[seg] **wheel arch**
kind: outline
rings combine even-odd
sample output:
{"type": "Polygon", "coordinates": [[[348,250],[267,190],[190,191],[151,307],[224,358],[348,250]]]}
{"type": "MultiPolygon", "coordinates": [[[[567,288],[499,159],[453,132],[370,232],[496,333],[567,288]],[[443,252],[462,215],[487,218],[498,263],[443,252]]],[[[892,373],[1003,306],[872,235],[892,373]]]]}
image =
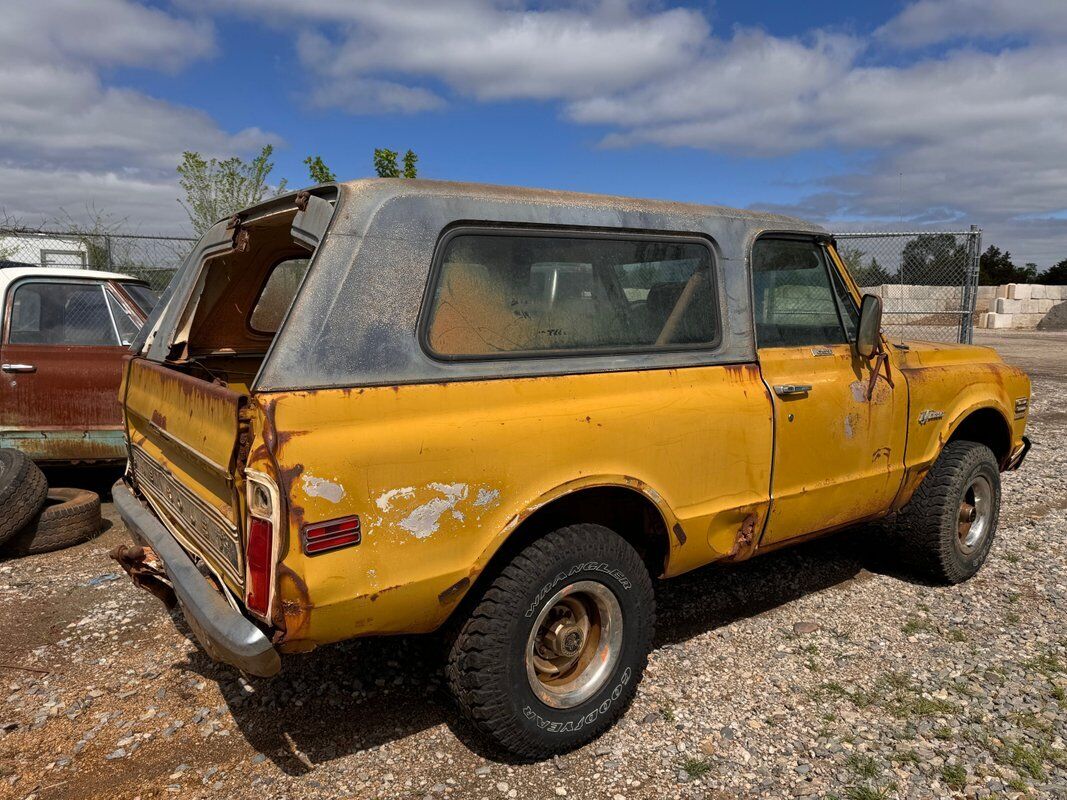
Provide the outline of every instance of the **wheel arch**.
{"type": "Polygon", "coordinates": [[[973,441],[990,447],[1002,470],[1006,464],[1012,449],[1012,428],[1002,412],[993,406],[984,406],[966,411],[960,415],[954,423],[945,444],[955,441],[973,441]]]}
{"type": "Polygon", "coordinates": [[[590,476],[563,485],[547,492],[512,518],[487,550],[484,564],[460,601],[449,614],[449,619],[463,619],[463,610],[474,604],[484,588],[514,556],[529,544],[553,530],[566,525],[587,523],[603,525],[619,535],[636,549],[654,579],[665,573],[671,549],[671,533],[678,525],[677,519],[658,492],[643,481],[629,476],[590,476]]]}

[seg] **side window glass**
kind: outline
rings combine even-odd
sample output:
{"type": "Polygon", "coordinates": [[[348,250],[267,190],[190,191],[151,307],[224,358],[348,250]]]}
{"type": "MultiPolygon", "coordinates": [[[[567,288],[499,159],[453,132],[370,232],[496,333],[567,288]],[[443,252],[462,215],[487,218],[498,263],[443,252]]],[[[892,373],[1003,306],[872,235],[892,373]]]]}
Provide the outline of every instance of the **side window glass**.
{"type": "Polygon", "coordinates": [[[100,284],[41,282],[21,284],[15,289],[13,304],[16,308],[9,336],[9,343],[16,344],[70,345],[77,346],[114,346],[119,344],[112,322],[104,290],[100,284]]]}
{"type": "Polygon", "coordinates": [[[840,344],[848,342],[839,317],[836,293],[831,284],[822,247],[813,241],[765,238],[756,240],[752,253],[752,275],[757,344],[761,347],[783,347],[840,344]]]}
{"type": "Polygon", "coordinates": [[[710,248],[697,242],[597,237],[472,233],[453,236],[445,244],[429,317],[428,346],[434,353],[451,357],[480,357],[504,354],[568,353],[603,350],[663,349],[714,344],[718,337],[719,320],[710,248]]]}
{"type": "Polygon", "coordinates": [[[282,261],[273,268],[267,279],[249,318],[249,325],[256,333],[275,334],[292,302],[308,268],[309,260],[301,258],[282,261]]]}
{"type": "Polygon", "coordinates": [[[129,314],[110,288],[106,290],[107,302],[122,344],[128,346],[139,330],[140,323],[129,314]]]}

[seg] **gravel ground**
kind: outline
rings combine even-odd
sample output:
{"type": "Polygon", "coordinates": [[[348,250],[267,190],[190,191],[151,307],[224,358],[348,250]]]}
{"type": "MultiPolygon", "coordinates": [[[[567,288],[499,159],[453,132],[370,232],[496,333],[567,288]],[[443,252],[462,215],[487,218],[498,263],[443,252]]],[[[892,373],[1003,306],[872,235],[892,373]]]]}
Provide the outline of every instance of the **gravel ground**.
{"type": "Polygon", "coordinates": [[[292,658],[276,679],[248,681],[206,660],[182,623],[116,571],[105,552],[128,537],[109,504],[104,509],[112,525],[99,539],[68,551],[0,563],[0,798],[331,797],[817,798],[1067,797],[1067,455],[1062,447],[1067,423],[1067,334],[983,336],[1031,372],[1034,383],[1030,434],[1036,443],[1023,470],[1005,476],[1000,531],[989,562],[976,578],[954,589],[922,585],[896,573],[869,530],[853,531],[729,568],[710,568],[658,586],[659,632],[646,677],[631,708],[615,729],[578,752],[538,764],[515,764],[484,748],[454,712],[445,695],[432,641],[409,638],[353,642],[292,658]]]}

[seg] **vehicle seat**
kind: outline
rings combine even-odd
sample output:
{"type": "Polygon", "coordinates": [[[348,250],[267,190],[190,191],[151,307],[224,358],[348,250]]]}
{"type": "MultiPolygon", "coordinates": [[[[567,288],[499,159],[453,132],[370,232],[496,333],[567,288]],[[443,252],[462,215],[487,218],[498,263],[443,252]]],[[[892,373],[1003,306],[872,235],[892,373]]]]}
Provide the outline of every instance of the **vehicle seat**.
{"type": "MultiPolygon", "coordinates": [[[[656,342],[686,288],[686,281],[655,283],[650,287],[646,305],[646,316],[650,329],[647,341],[651,343],[656,342]]],[[[706,342],[710,338],[711,326],[707,318],[714,310],[709,307],[705,292],[699,290],[691,296],[671,339],[671,343],[680,344],[706,342]]]]}
{"type": "Polygon", "coordinates": [[[113,340],[113,333],[107,311],[103,304],[104,299],[98,288],[96,292],[77,292],[72,294],[67,301],[64,314],[65,343],[75,345],[113,345],[118,343],[113,340]]]}
{"type": "Polygon", "coordinates": [[[509,290],[498,276],[493,275],[485,265],[465,262],[448,262],[443,267],[443,278],[439,287],[435,312],[429,334],[429,344],[434,351],[443,354],[485,354],[529,349],[536,325],[526,307],[529,303],[528,295],[509,290]]]}

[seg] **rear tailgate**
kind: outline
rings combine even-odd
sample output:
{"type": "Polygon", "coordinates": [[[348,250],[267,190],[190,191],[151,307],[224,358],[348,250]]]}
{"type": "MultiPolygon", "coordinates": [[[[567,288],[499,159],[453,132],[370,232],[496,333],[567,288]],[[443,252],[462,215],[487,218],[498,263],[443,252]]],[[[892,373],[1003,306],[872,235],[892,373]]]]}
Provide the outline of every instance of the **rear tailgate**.
{"type": "Polygon", "coordinates": [[[248,397],[223,387],[200,380],[177,370],[135,357],[129,361],[124,382],[125,418],[130,444],[132,470],[137,487],[179,541],[204,559],[239,594],[245,583],[240,480],[236,467],[238,445],[247,426],[241,417],[248,397]]]}

